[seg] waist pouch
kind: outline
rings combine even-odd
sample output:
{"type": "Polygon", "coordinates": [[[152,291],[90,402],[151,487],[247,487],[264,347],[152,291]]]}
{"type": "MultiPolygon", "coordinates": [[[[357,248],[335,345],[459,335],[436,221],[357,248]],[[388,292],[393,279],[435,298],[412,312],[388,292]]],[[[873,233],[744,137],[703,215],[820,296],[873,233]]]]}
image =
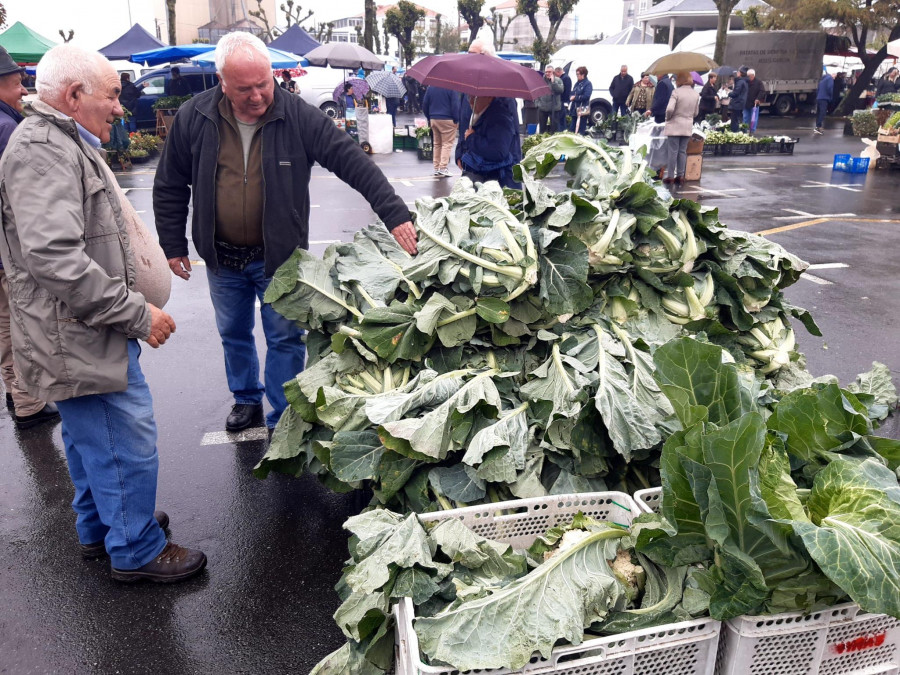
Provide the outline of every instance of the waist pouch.
{"type": "Polygon", "coordinates": [[[259,261],[264,259],[264,246],[237,246],[216,240],[214,244],[217,256],[218,264],[226,268],[237,271],[243,271],[246,266],[253,262],[259,261]]]}

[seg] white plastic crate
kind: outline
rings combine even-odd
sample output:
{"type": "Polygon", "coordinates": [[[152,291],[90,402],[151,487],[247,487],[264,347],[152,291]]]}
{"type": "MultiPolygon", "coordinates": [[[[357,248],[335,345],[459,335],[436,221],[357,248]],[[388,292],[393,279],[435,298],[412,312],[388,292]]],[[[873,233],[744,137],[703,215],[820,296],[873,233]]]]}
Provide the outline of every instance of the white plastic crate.
{"type": "MultiPolygon", "coordinates": [[[[861,613],[860,607],[853,602],[813,613],[793,612],[774,615],[738,617],[723,624],[717,659],[716,675],[870,675],[883,674],[900,675],[900,621],[887,615],[861,613]]],[[[635,492],[635,500],[644,511],[658,513],[661,505],[662,488],[652,488],[635,492]]]]}
{"type": "Polygon", "coordinates": [[[746,616],[728,621],[723,625],[717,668],[717,675],[868,675],[900,673],[900,621],[887,615],[862,613],[858,605],[851,603],[804,615],[801,611],[768,616],[746,616]]]}
{"type": "MultiPolygon", "coordinates": [[[[539,675],[713,675],[721,623],[710,619],[700,619],[589,640],[580,645],[555,648],[548,660],[535,655],[530,663],[518,671],[499,669],[467,671],[495,675],[515,672],[539,675]]],[[[598,520],[626,525],[641,511],[629,495],[619,492],[606,492],[554,496],[470,507],[420,515],[421,520],[426,522],[457,518],[480,535],[507,543],[516,548],[527,548],[540,535],[553,526],[569,522],[574,515],[581,512],[598,520]]],[[[396,675],[459,675],[460,671],[444,667],[426,665],[421,662],[417,637],[413,628],[414,608],[411,599],[405,598],[394,607],[397,626],[395,646],[396,675]]]]}

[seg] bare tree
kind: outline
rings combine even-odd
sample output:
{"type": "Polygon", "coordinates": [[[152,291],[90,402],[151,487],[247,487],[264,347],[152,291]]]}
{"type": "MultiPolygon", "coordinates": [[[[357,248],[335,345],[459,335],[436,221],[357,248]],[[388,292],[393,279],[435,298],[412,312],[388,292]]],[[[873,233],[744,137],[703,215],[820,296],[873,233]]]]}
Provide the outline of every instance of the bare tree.
{"type": "Polygon", "coordinates": [[[177,44],[176,27],[176,0],[166,0],[166,8],[169,44],[173,45],[177,44]]]}
{"type": "MultiPolygon", "coordinates": [[[[377,22],[377,18],[375,0],[364,0],[364,20],[363,43],[366,49],[374,52],[375,43],[378,39],[377,22]]],[[[380,52],[380,45],[377,51],[380,52]]]]}
{"type": "Polygon", "coordinates": [[[731,13],[740,0],[713,0],[718,12],[718,19],[715,50],[713,58],[716,63],[722,63],[724,56],[728,29],[731,13]]]}
{"type": "Polygon", "coordinates": [[[469,42],[471,43],[475,39],[478,32],[485,22],[484,18],[481,15],[485,0],[458,0],[458,9],[459,13],[469,26],[470,31],[469,42]]]}
{"type": "Polygon", "coordinates": [[[495,7],[490,8],[491,16],[486,21],[492,30],[494,45],[496,51],[502,51],[504,47],[506,34],[512,22],[521,15],[518,11],[512,15],[507,17],[495,7]]]}
{"type": "Polygon", "coordinates": [[[256,0],[258,6],[258,10],[249,10],[248,14],[253,17],[258,19],[263,24],[264,32],[261,38],[266,43],[270,42],[274,37],[273,27],[270,24],[266,12],[262,5],[262,0],[256,0]]]}
{"type": "Polygon", "coordinates": [[[62,38],[64,43],[68,43],[73,39],[74,35],[74,30],[69,28],[68,34],[68,38],[62,28],[58,32],[62,38]]]}
{"type": "Polygon", "coordinates": [[[288,0],[279,7],[284,13],[287,27],[289,27],[295,24],[302,27],[302,24],[312,17],[314,13],[311,9],[303,18],[300,18],[303,10],[301,5],[297,4],[295,9],[295,4],[294,0],[288,0]]]}
{"type": "Polygon", "coordinates": [[[7,14],[5,7],[0,3],[0,28],[4,28],[6,26],[7,14]]]}
{"type": "Polygon", "coordinates": [[[534,56],[540,62],[542,70],[546,65],[553,51],[557,33],[560,26],[567,15],[572,12],[579,0],[547,0],[547,12],[550,25],[545,39],[537,20],[537,16],[541,9],[539,0],[517,0],[516,12],[527,17],[536,36],[532,47],[534,56]]]}

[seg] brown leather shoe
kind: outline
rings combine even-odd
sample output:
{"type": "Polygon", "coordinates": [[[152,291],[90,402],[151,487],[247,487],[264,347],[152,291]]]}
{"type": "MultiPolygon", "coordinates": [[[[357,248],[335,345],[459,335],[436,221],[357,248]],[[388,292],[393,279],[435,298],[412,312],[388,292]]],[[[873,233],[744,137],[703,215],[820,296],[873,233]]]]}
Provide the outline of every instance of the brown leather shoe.
{"type": "MultiPolygon", "coordinates": [[[[81,544],[80,546],[83,559],[88,560],[97,559],[106,555],[105,543],[102,539],[101,541],[89,544],[81,544]]],[[[154,513],[154,517],[159,525],[163,530],[167,529],[169,525],[169,516],[163,511],[157,509],[154,513]]]]}
{"type": "Polygon", "coordinates": [[[128,583],[146,580],[158,583],[174,583],[188,579],[203,570],[207,563],[207,559],[204,553],[198,550],[190,549],[168,542],[163,550],[154,560],[139,568],[132,570],[119,570],[111,567],[111,577],[115,580],[128,583]]]}

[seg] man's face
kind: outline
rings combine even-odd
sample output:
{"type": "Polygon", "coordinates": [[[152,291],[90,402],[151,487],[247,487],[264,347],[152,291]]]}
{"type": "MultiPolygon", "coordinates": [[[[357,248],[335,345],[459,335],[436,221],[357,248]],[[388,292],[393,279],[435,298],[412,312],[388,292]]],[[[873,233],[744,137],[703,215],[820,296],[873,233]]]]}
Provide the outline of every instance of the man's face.
{"type": "Polygon", "coordinates": [[[253,123],[263,116],[274,100],[274,82],[269,65],[258,58],[252,62],[246,54],[239,51],[233,54],[221,73],[222,90],[233,106],[236,117],[246,123],[253,123]]]}
{"type": "Polygon", "coordinates": [[[562,78],[564,74],[564,70],[562,68],[558,68],[554,70],[555,77],[562,78]]]}
{"type": "Polygon", "coordinates": [[[628,70],[626,66],[622,66],[620,70],[620,74],[624,77],[626,75],[627,75],[628,70]]]}
{"type": "Polygon", "coordinates": [[[755,73],[748,73],[748,77],[750,81],[753,81],[755,78],[755,73]]]}
{"type": "Polygon", "coordinates": [[[552,80],[554,76],[554,72],[553,69],[549,68],[545,70],[545,78],[549,80],[552,80]]]}
{"type": "Polygon", "coordinates": [[[117,73],[110,64],[105,63],[94,84],[92,94],[86,94],[83,89],[78,91],[74,109],[71,116],[87,130],[99,138],[104,143],[109,142],[111,126],[115,119],[124,114],[118,98],[121,91],[120,80],[117,73]]]}
{"type": "Polygon", "coordinates": [[[22,84],[22,73],[15,72],[0,77],[0,100],[20,112],[22,111],[22,98],[28,93],[26,89],[22,84]]]}

